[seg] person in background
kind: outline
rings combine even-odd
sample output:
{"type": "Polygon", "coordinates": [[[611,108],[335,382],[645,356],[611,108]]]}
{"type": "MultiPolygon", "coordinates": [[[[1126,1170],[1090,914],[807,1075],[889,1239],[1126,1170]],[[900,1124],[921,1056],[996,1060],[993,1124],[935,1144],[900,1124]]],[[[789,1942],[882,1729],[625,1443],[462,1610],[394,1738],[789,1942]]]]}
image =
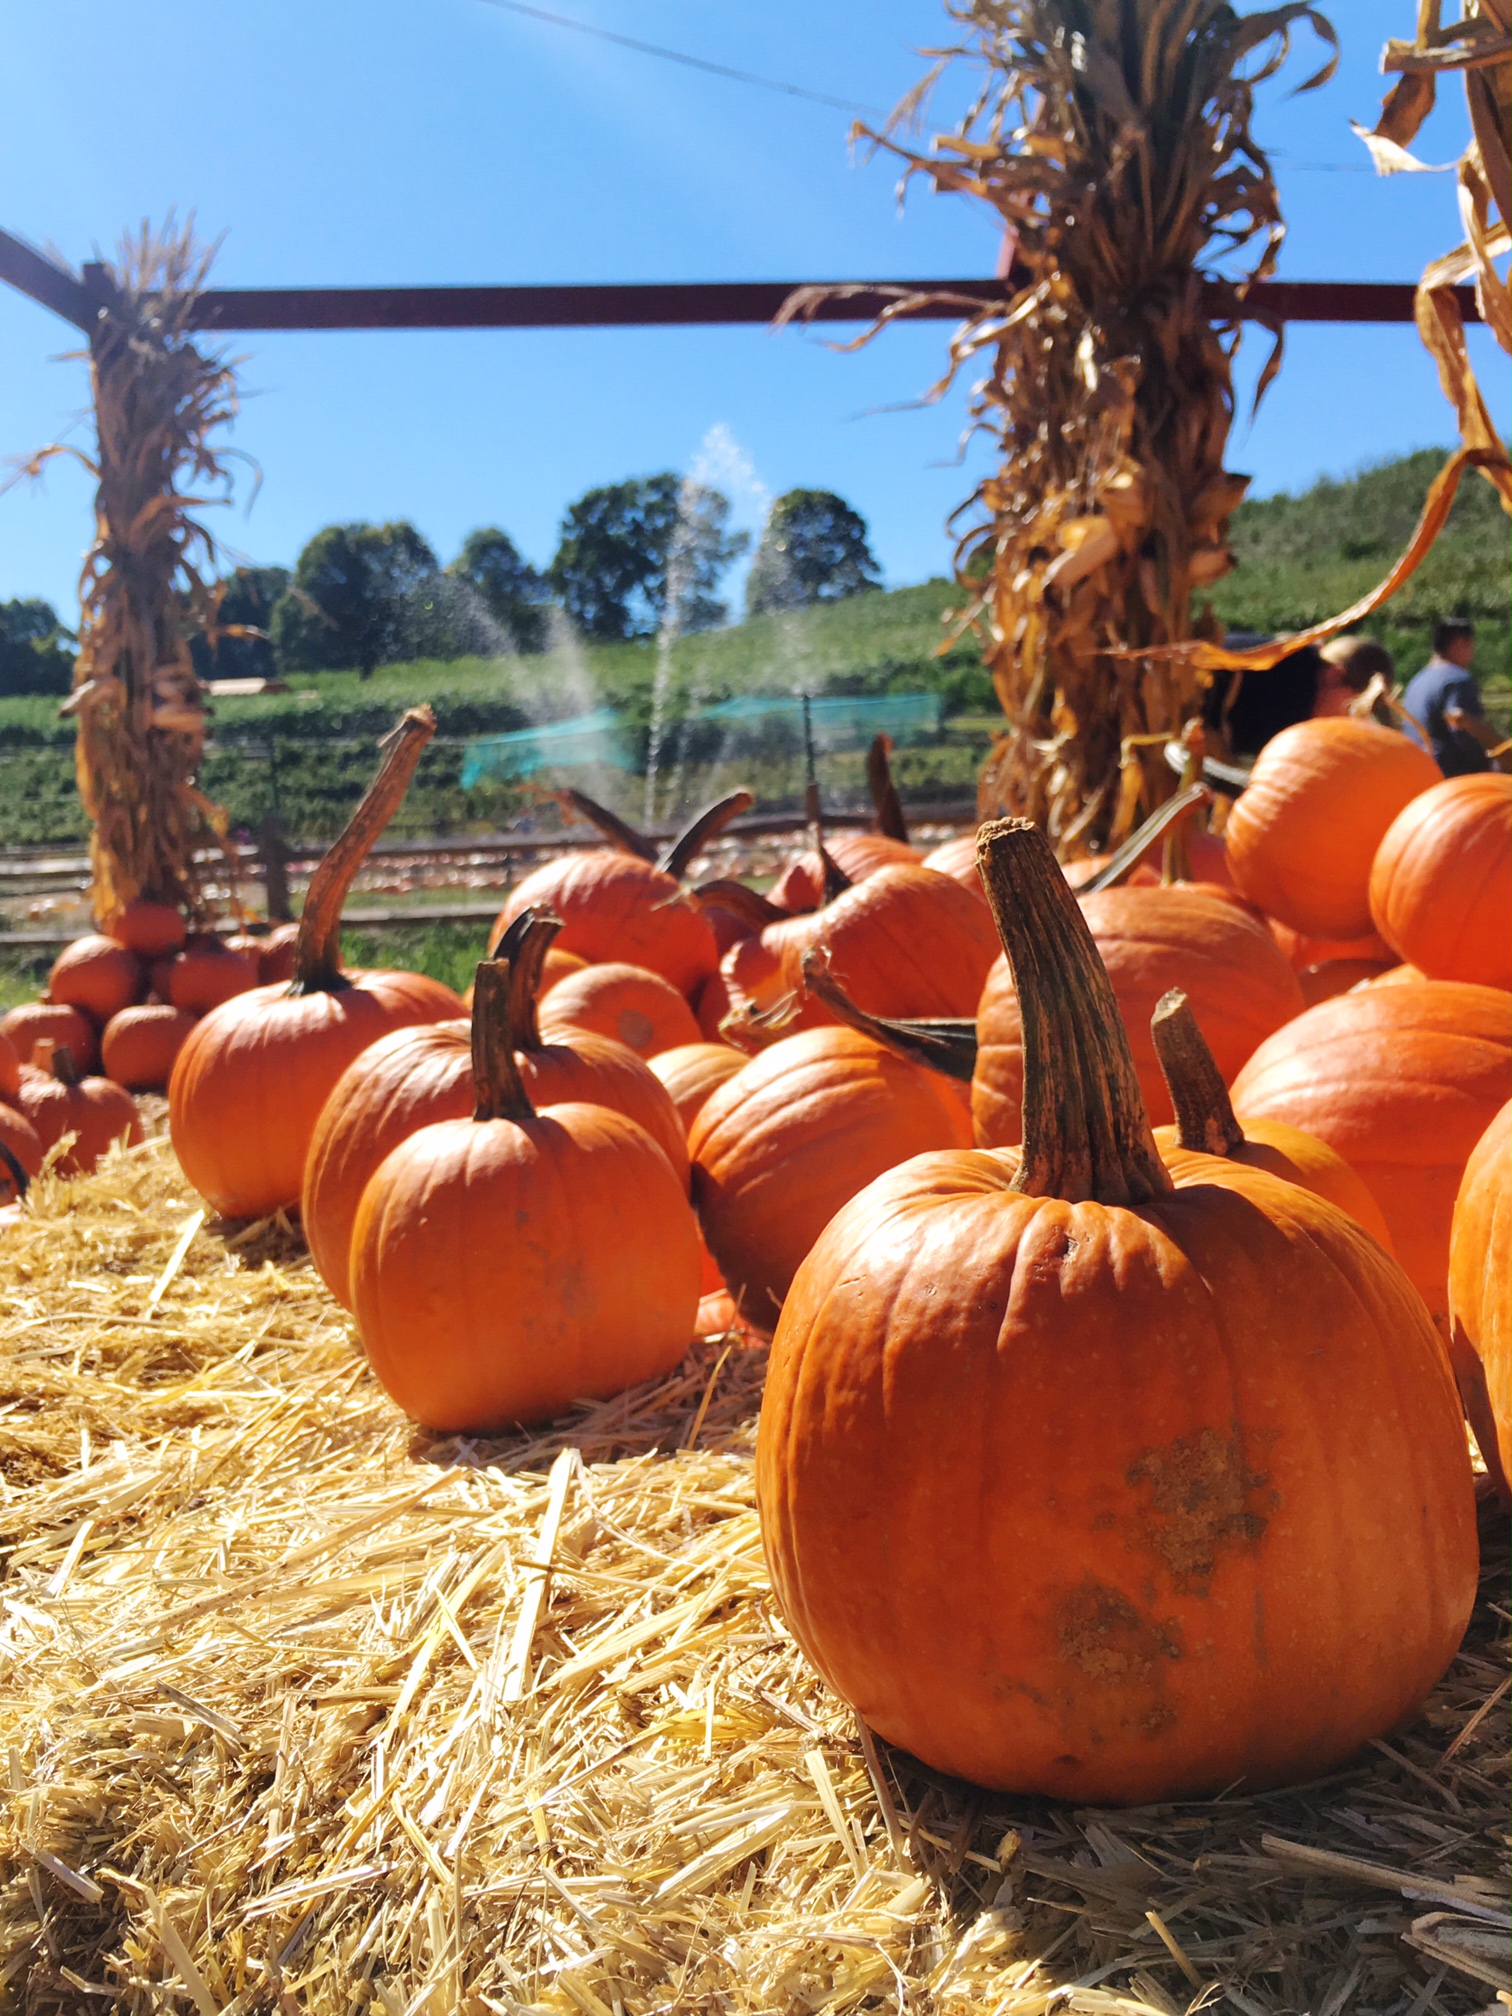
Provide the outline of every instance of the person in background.
{"type": "MultiPolygon", "coordinates": [[[[1313,718],[1346,715],[1378,676],[1387,692],[1395,685],[1395,664],[1389,651],[1375,639],[1357,633],[1333,639],[1321,648],[1322,672],[1313,707],[1313,718]]],[[[1384,725],[1396,726],[1395,718],[1384,700],[1377,700],[1370,711],[1371,717],[1384,725]]]]}
{"type": "Polygon", "coordinates": [[[1400,702],[1407,717],[1406,732],[1431,752],[1446,777],[1490,770],[1490,754],[1504,739],[1485,720],[1478,684],[1470,669],[1474,652],[1474,626],[1465,618],[1445,618],[1436,623],[1433,634],[1433,655],[1408,684],[1400,702]]]}

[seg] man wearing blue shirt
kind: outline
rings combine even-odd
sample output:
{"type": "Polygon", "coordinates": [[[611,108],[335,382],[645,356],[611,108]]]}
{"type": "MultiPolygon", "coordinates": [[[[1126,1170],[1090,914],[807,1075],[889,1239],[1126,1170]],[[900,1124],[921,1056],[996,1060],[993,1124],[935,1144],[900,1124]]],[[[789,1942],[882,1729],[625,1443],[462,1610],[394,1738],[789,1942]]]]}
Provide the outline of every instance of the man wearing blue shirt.
{"type": "Polygon", "coordinates": [[[1411,719],[1406,732],[1431,752],[1446,777],[1488,770],[1492,766],[1487,753],[1503,740],[1485,720],[1478,684],[1470,668],[1474,651],[1474,626],[1464,618],[1445,618],[1434,625],[1432,657],[1407,685],[1401,704],[1411,719]]]}

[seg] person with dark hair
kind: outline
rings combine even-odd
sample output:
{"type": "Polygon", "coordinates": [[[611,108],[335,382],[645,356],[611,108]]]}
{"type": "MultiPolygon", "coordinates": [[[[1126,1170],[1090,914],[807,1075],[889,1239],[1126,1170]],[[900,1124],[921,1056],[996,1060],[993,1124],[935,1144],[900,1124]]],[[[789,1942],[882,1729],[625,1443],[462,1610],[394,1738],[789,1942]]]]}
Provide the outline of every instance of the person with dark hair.
{"type": "Polygon", "coordinates": [[[1474,626],[1467,618],[1440,618],[1433,630],[1433,655],[1407,685],[1401,704],[1407,719],[1406,732],[1431,752],[1446,777],[1486,771],[1492,766],[1488,753],[1503,740],[1485,720],[1478,684],[1470,668],[1474,653],[1474,626]]]}

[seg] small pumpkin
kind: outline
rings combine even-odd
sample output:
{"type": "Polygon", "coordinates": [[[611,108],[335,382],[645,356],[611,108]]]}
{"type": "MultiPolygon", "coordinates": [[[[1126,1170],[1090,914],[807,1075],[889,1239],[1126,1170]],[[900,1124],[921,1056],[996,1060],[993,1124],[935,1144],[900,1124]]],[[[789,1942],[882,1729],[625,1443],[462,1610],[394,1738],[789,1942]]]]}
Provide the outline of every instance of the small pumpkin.
{"type": "Polygon", "coordinates": [[[4,1110],[0,1108],[0,1211],[4,1212],[7,1222],[12,1219],[29,1188],[32,1174],[18,1156],[7,1138],[4,1110]]]}
{"type": "Polygon", "coordinates": [[[1300,1185],[1346,1212],[1389,1253],[1393,1251],[1389,1229],[1370,1189],[1344,1159],[1322,1141],[1282,1121],[1236,1117],[1223,1079],[1184,993],[1173,989],[1158,1005],[1152,1018],[1152,1039],[1176,1115],[1175,1124],[1154,1129],[1155,1142],[1175,1181],[1200,1180],[1206,1158],[1222,1157],[1300,1185]]]}
{"type": "Polygon", "coordinates": [[[817,783],[810,782],[805,796],[814,845],[784,869],[769,892],[773,905],[794,914],[818,909],[832,894],[831,877],[836,869],[850,884],[859,883],[882,868],[892,865],[918,865],[919,855],[910,843],[905,817],[890,770],[891,737],[879,733],[868,747],[867,777],[876,817],[875,831],[847,829],[825,835],[817,783]]]}
{"type": "MultiPolygon", "coordinates": [[[[423,1126],[472,1114],[475,1100],[470,1027],[465,1020],[448,1020],[395,1030],[363,1051],[338,1079],[318,1116],[305,1166],[300,1210],[312,1259],[335,1298],[351,1307],[350,1258],[352,1229],[364,1187],[390,1150],[423,1126]]],[[[557,924],[530,911],[515,921],[500,947],[499,960],[510,969],[502,1009],[521,1078],[533,1103],[541,1107],[570,1101],[602,1105],[637,1122],[662,1149],[685,1191],[690,1173],[685,1132],[666,1090],[643,1061],[615,1041],[574,1029],[564,1040],[544,1037],[537,1023],[538,977],[557,924]]]]}
{"type": "Polygon", "coordinates": [[[120,1010],[139,1000],[146,986],[146,971],[139,957],[106,935],[91,934],[72,941],[59,955],[48,976],[47,999],[79,1008],[101,1027],[120,1010]]]}
{"type": "Polygon", "coordinates": [[[265,986],[282,982],[286,984],[293,978],[299,927],[297,923],[285,922],[275,926],[257,941],[258,984],[265,986]]]}
{"type": "Polygon", "coordinates": [[[71,1005],[39,1002],[19,1004],[0,1018],[0,1033],[22,1065],[36,1062],[39,1045],[50,1045],[47,1056],[57,1047],[66,1045],[80,1071],[91,1072],[99,1062],[99,1035],[93,1019],[82,1010],[71,1005]]]}
{"type": "Polygon", "coordinates": [[[710,1095],[697,1116],[689,1138],[695,1202],[706,1240],[738,1307],[748,1319],[770,1329],[798,1264],[834,1213],[873,1177],[912,1155],[969,1141],[969,1126],[959,1101],[935,1078],[851,1029],[825,1027],[785,1037],[760,1053],[710,1095]]]}
{"type": "Polygon", "coordinates": [[[1509,1218],[1512,1214],[1512,1106],[1510,1102],[1494,1117],[1470,1154],[1456,1199],[1451,1230],[1448,1290],[1451,1352],[1466,1411],[1488,1469],[1504,1500],[1512,1490],[1512,1254],[1509,1250],[1509,1218]]]}
{"type": "Polygon", "coordinates": [[[102,925],[102,930],[116,942],[145,960],[152,960],[177,951],[185,942],[187,927],[182,913],[172,904],[139,897],[127,903],[118,914],[102,925]]]}
{"type": "Polygon", "coordinates": [[[1369,883],[1370,910],[1377,930],[1398,955],[1430,977],[1512,988],[1512,777],[1494,771],[1442,779],[1408,803],[1388,828],[1376,852],[1369,883]]]}
{"type": "Polygon", "coordinates": [[[259,986],[260,959],[231,946],[212,932],[190,936],[180,950],[152,965],[152,987],[161,1002],[199,1016],[259,986]]]}
{"type": "Polygon", "coordinates": [[[562,920],[560,948],[591,962],[624,961],[657,973],[688,999],[717,968],[718,952],[708,919],[684,888],[682,878],[704,844],[753,803],[750,793],[741,789],[708,808],[658,858],[654,845],[582,794],[570,791],[566,796],[613,837],[617,845],[568,854],[534,869],[511,893],[491,931],[488,951],[494,951],[509,925],[526,909],[553,913],[562,920]]]}
{"type": "MultiPolygon", "coordinates": [[[[21,1086],[19,1082],[12,1097],[0,1105],[0,1142],[18,1164],[28,1180],[40,1172],[46,1151],[39,1134],[20,1108],[21,1086]]],[[[25,1185],[16,1186],[12,1173],[12,1197],[24,1194],[25,1185]]],[[[25,1067],[25,1078],[33,1076],[32,1067],[25,1067]]]]}
{"type": "Polygon", "coordinates": [[[575,1102],[534,1109],[517,1065],[501,997],[509,985],[506,967],[485,961],[475,977],[474,1049],[475,1117],[426,1125],[390,1151],[363,1191],[352,1236],[351,1278],[355,1309],[369,1363],[386,1390],[413,1418],[432,1428],[473,1434],[551,1417],[583,1399],[606,1396],[675,1368],[692,1338],[699,1299],[700,1247],[694,1215],[664,1153],[638,1124],[604,1107],[575,1102]]]}
{"type": "Polygon", "coordinates": [[[226,1218],[255,1218],[298,1203],[309,1141],[325,1100],[346,1066],[376,1039],[396,1028],[458,1015],[461,1005],[453,991],[424,975],[398,971],[347,973],[340,963],[340,913],[347,890],[370,849],[396,809],[436,723],[429,707],[409,711],[385,742],[383,765],[353,817],[311,877],[300,924],[293,981],[287,986],[258,987],[227,1000],[199,1021],[180,1051],[169,1085],[170,1130],[175,1151],[190,1183],[226,1218]]]}
{"type": "Polygon", "coordinates": [[[773,1346],[757,1436],[757,1491],[768,1569],[786,1622],[811,1662],[867,1725],[929,1766],[994,1788],[1095,1804],[1160,1801],[1318,1778],[1414,1713],[1454,1656],[1470,1614],[1478,1572],[1473,1492],[1459,1407],[1441,1345],[1401,1269],[1341,1211],[1297,1186],[1214,1157],[1209,1180],[1174,1190],[1154,1148],[1118,1010],[1089,931],[1041,833],[1006,820],[985,830],[986,881],[1023,1001],[1027,1063],[1023,1150],[924,1154],[872,1182],[833,1219],[792,1282],[773,1346]]]}
{"type": "Polygon", "coordinates": [[[1267,923],[1276,941],[1294,969],[1300,973],[1312,967],[1338,961],[1376,962],[1384,966],[1394,963],[1396,956],[1378,933],[1371,931],[1351,939],[1335,939],[1321,938],[1294,931],[1274,918],[1267,918],[1267,923]]]}
{"type": "Polygon", "coordinates": [[[667,1090],[685,1130],[689,1130],[711,1094],[749,1061],[745,1054],[729,1045],[699,1041],[668,1048],[649,1059],[650,1068],[667,1090]]]}
{"type": "Polygon", "coordinates": [[[134,1147],[144,1139],[140,1116],[131,1095],[109,1079],[81,1074],[67,1045],[59,1045],[51,1054],[47,1069],[32,1069],[24,1075],[20,1095],[21,1109],[47,1153],[68,1135],[75,1137],[53,1165],[60,1176],[75,1176],[92,1172],[109,1148],[118,1141],[134,1147]]]}
{"type": "Polygon", "coordinates": [[[805,991],[803,965],[811,949],[826,952],[834,979],[859,1006],[877,1016],[952,1016],[973,1013],[997,953],[989,914],[960,884],[921,866],[886,866],[843,892],[812,915],[771,927],[762,934],[761,945],[776,955],[782,987],[801,1001],[805,991]]]}
{"type": "Polygon", "coordinates": [[[1254,762],[1249,783],[1233,805],[1224,832],[1233,884],[1246,899],[1298,932],[1334,939],[1356,938],[1372,929],[1369,887],[1375,852],[1393,821],[1411,799],[1440,780],[1440,771],[1426,751],[1404,734],[1343,716],[1300,721],[1268,740],[1254,762]]]}
{"type": "Polygon", "coordinates": [[[0,1032],[0,1101],[9,1101],[19,1088],[22,1059],[8,1035],[0,1032]]]}
{"type": "Polygon", "coordinates": [[[1393,970],[1396,962],[1390,956],[1385,960],[1342,958],[1329,960],[1295,970],[1305,1005],[1310,1007],[1360,985],[1382,979],[1393,970]]]}
{"type": "Polygon", "coordinates": [[[684,996],[657,974],[627,963],[610,961],[585,967],[558,980],[543,999],[540,1012],[542,1030],[551,1038],[567,1040],[573,1030],[587,1030],[619,1042],[646,1059],[663,1050],[699,1041],[702,1031],[684,996]]]}
{"type": "Polygon", "coordinates": [[[196,1023],[197,1017],[189,1011],[162,1004],[142,1004],[121,1009],[106,1025],[101,1042],[102,1074],[131,1091],[161,1090],[167,1085],[179,1051],[196,1023]]]}
{"type": "Polygon", "coordinates": [[[1311,1008],[1261,1044],[1231,1084],[1232,1103],[1247,1121],[1282,1120],[1324,1141],[1351,1165],[1372,1191],[1390,1228],[1395,1254],[1447,1335],[1446,1280],[1454,1199],[1465,1162],[1483,1130],[1506,1099],[1512,1042],[1512,1002],[1506,992],[1465,983],[1421,980],[1392,986],[1379,981],[1311,1008]]]}

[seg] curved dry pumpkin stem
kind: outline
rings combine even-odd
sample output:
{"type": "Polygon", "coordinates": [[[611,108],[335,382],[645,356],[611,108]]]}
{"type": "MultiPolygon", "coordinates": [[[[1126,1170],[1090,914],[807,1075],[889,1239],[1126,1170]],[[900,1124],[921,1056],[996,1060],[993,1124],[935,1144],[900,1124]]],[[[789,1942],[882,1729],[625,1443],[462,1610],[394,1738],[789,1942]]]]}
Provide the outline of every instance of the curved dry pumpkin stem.
{"type": "Polygon", "coordinates": [[[650,863],[655,863],[656,851],[654,843],[618,815],[575,787],[564,787],[551,794],[570,816],[574,812],[596,827],[618,849],[650,863]]]}
{"type": "Polygon", "coordinates": [[[77,1086],[81,1081],[83,1075],[79,1069],[71,1046],[64,1042],[54,1046],[48,1066],[50,1073],[57,1081],[70,1088],[77,1086]]]}
{"type": "Polygon", "coordinates": [[[842,1022],[911,1062],[969,1084],[973,1074],[978,1050],[975,1020],[960,1018],[893,1019],[873,1016],[856,1004],[835,979],[827,948],[812,947],[804,956],[802,971],[807,989],[842,1022]]]}
{"type": "Polygon", "coordinates": [[[1024,1068],[1023,1145],[1014,1187],[1027,1195],[1135,1206],[1173,1188],[1153,1140],[1126,1034],[1112,988],[1081,909],[1043,834],[1027,820],[1006,819],[984,825],[978,839],[978,868],[1012,972],[1022,1021],[1024,1068]]]}
{"type": "Polygon", "coordinates": [[[1110,858],[1099,872],[1080,885],[1077,894],[1082,895],[1094,893],[1117,885],[1135,868],[1158,840],[1179,821],[1187,819],[1198,806],[1212,803],[1212,792],[1206,785],[1199,781],[1185,787],[1158,807],[1110,858]]]}
{"type": "Polygon", "coordinates": [[[1151,1030],[1157,1057],[1175,1109],[1178,1146],[1223,1157],[1232,1156],[1246,1139],[1235,1116],[1226,1087],[1184,992],[1175,988],[1164,995],[1152,1015],[1151,1030]]]}
{"type": "Polygon", "coordinates": [[[706,843],[719,835],[733,820],[751,809],[755,802],[752,792],[742,787],[704,808],[674,839],[656,863],[661,870],[679,880],[706,843]]]}
{"type": "Polygon", "coordinates": [[[562,920],[551,912],[529,908],[514,918],[494,951],[492,962],[508,968],[509,983],[505,1010],[512,1048],[517,1051],[542,1048],[537,1013],[537,1002],[546,952],[562,927],[562,920]]]}
{"type": "Polygon", "coordinates": [[[475,972],[471,1036],[472,1069],[476,1101],[474,1119],[479,1122],[500,1119],[522,1122],[534,1118],[534,1110],[523,1083],[515,1054],[515,1030],[511,1027],[512,985],[517,962],[497,958],[480,962],[475,972]]]}
{"type": "Polygon", "coordinates": [[[30,1186],[30,1179],[24,1167],[8,1144],[0,1139],[0,1159],[13,1182],[18,1200],[24,1198],[30,1186]]]}
{"type": "Polygon", "coordinates": [[[312,874],[299,924],[289,995],[340,992],[350,984],[341,970],[341,914],[351,883],[402,801],[421,755],[437,729],[434,714],[428,705],[408,710],[380,745],[384,758],[374,779],[348,823],[312,874]]]}
{"type": "Polygon", "coordinates": [[[759,892],[734,878],[719,878],[695,886],[691,893],[699,908],[724,910],[737,918],[754,932],[759,932],[771,924],[791,921],[791,913],[781,909],[759,892]]]}
{"type": "Polygon", "coordinates": [[[811,779],[805,787],[805,809],[810,831],[811,847],[820,860],[823,878],[822,907],[854,885],[850,879],[832,858],[826,847],[820,794],[817,782],[811,779]]]}
{"type": "Polygon", "coordinates": [[[908,844],[909,836],[903,811],[890,769],[891,737],[879,732],[869,747],[866,766],[869,789],[877,816],[877,829],[881,835],[908,844]]]}

